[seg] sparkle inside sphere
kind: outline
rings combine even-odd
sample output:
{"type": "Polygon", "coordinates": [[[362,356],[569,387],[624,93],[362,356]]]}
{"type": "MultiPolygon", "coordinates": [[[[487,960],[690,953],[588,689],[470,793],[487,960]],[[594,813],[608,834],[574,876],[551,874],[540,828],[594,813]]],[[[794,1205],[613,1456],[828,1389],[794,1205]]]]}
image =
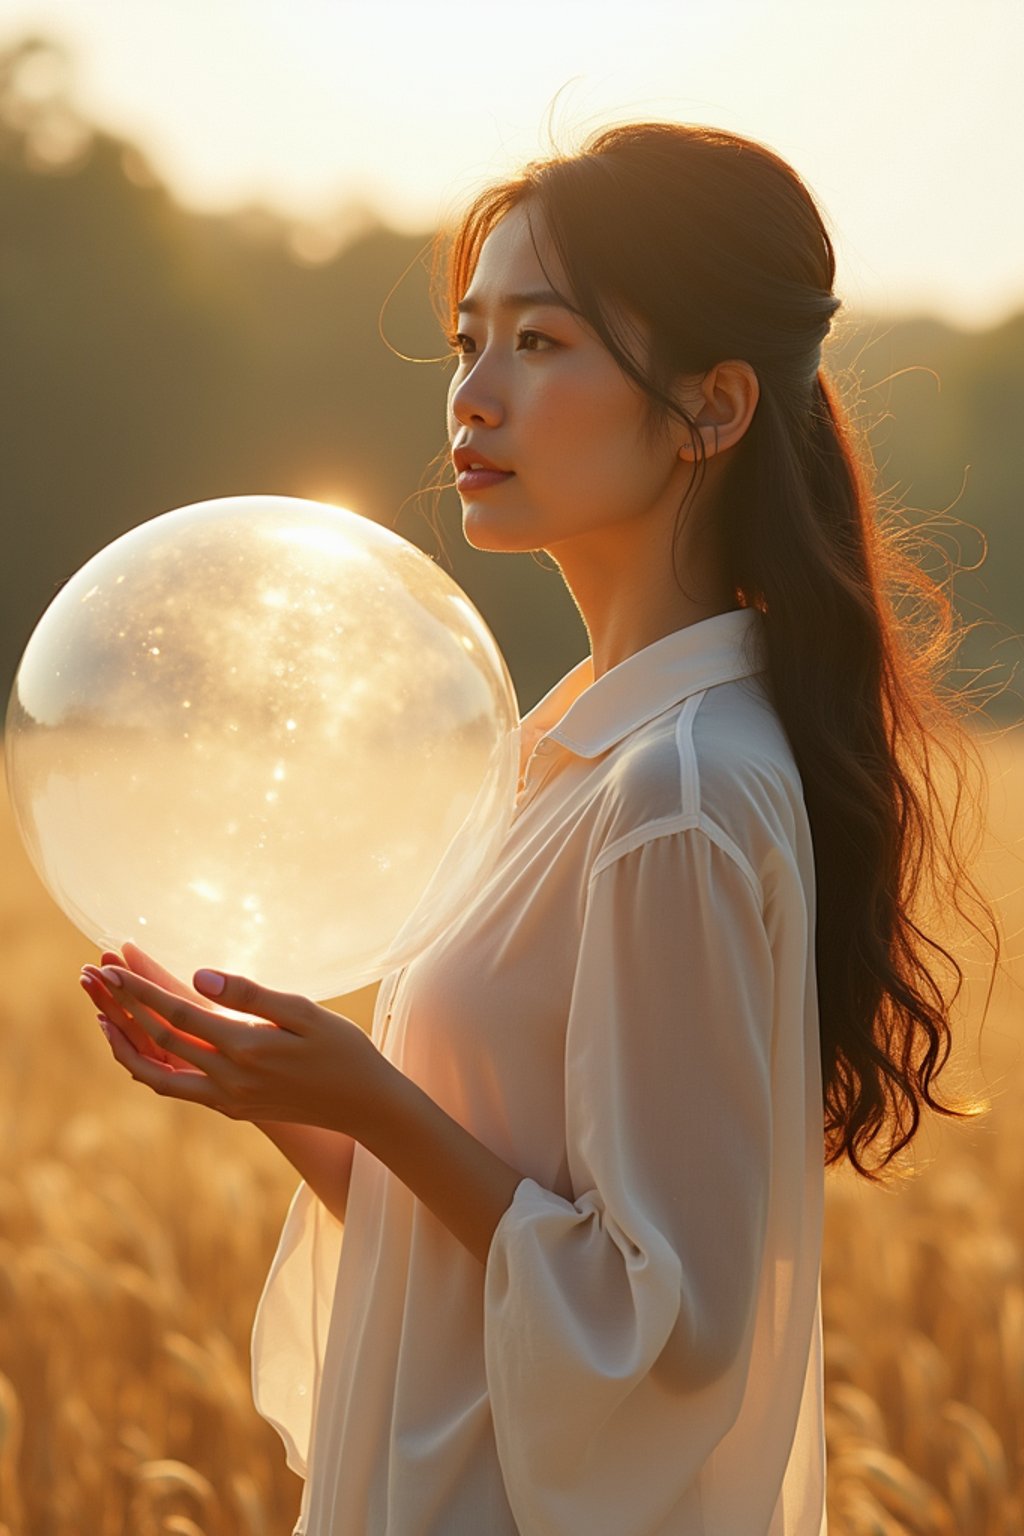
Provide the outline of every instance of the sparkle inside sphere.
{"type": "Polygon", "coordinates": [[[484,880],[511,819],[517,767],[517,707],[507,668],[483,620],[455,583],[407,540],[348,510],[287,497],[251,496],[209,501],[169,512],[137,527],[98,553],[61,589],[31,636],[16,677],[7,714],[5,754],[12,803],[23,840],[45,885],[72,921],[100,947],[134,940],[178,976],[209,965],[321,999],[355,989],[411,959],[440,933],[484,880]]]}

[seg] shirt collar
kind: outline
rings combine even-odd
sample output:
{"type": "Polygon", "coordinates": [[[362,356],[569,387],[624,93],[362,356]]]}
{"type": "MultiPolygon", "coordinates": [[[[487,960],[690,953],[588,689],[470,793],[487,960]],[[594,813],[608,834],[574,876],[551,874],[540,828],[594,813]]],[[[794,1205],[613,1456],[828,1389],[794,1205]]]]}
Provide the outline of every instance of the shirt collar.
{"type": "Polygon", "coordinates": [[[521,721],[524,762],[543,737],[557,742],[578,756],[595,759],[632,732],[693,693],[766,670],[762,614],[755,608],[726,611],[672,633],[633,654],[594,682],[591,656],[575,666],[521,721]]]}

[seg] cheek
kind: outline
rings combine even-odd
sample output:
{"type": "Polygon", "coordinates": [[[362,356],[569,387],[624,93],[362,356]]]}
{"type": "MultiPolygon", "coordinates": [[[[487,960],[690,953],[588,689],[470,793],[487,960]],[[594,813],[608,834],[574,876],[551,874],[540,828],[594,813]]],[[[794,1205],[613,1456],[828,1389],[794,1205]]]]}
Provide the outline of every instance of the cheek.
{"type": "Polygon", "coordinates": [[[580,391],[568,409],[539,410],[536,419],[538,436],[544,447],[545,462],[556,476],[562,468],[595,489],[611,481],[619,485],[623,476],[637,469],[641,445],[634,427],[634,412],[619,401],[599,392],[580,391]]]}
{"type": "Polygon", "coordinates": [[[543,403],[544,413],[561,420],[563,434],[568,442],[588,446],[596,456],[616,456],[624,447],[637,445],[641,409],[636,395],[617,374],[613,379],[584,371],[570,382],[572,387],[558,399],[543,403]]]}

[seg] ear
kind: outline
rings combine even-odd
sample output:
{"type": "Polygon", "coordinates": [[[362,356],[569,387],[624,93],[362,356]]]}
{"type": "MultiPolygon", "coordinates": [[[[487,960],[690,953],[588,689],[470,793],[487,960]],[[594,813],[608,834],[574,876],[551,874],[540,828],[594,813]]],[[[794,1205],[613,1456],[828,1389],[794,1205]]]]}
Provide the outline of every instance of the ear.
{"type": "MultiPolygon", "coordinates": [[[[759,397],[759,383],[753,367],[745,361],[730,360],[717,363],[703,375],[687,379],[681,396],[692,417],[696,420],[703,442],[705,458],[710,458],[734,446],[740,441],[750,425],[759,397]]],[[[696,459],[696,450],[690,435],[683,426],[678,456],[686,461],[696,459]]]]}

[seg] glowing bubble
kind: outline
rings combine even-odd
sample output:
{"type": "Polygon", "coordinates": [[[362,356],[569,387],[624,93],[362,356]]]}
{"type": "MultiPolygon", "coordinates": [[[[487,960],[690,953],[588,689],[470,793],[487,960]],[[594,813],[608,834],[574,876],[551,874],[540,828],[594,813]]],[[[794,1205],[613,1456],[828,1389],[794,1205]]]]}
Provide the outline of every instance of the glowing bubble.
{"type": "Polygon", "coordinates": [[[516,780],[518,711],[506,666],[484,622],[456,584],[412,544],[350,511],[293,498],[254,496],[209,501],[167,513],[130,531],[93,557],[60,591],[27,643],[7,712],[5,756],[12,803],[23,840],[43,881],[70,919],[100,947],[135,940],[178,975],[207,964],[254,976],[269,986],[323,998],[356,988],[414,957],[447,925],[487,875],[511,818],[516,780]]]}

